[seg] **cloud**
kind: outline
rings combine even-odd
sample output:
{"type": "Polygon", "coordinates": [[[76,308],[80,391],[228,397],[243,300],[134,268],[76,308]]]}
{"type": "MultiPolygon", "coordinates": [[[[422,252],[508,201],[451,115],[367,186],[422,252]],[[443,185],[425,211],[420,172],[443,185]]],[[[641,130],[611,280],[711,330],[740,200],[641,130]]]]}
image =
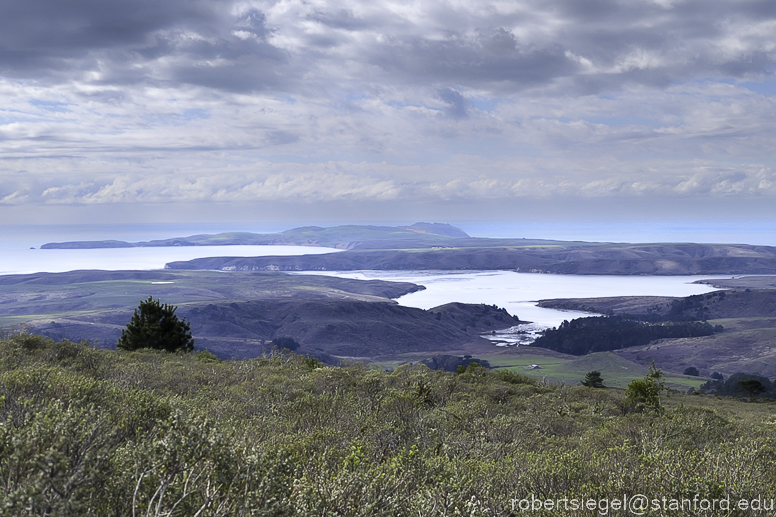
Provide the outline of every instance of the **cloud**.
{"type": "Polygon", "coordinates": [[[658,196],[662,198],[706,197],[710,200],[741,196],[767,197],[776,195],[776,168],[760,166],[720,168],[714,164],[651,162],[648,167],[635,168],[625,163],[617,163],[605,173],[561,161],[543,162],[544,169],[532,163],[516,164],[512,161],[489,160],[471,156],[455,156],[449,163],[427,166],[340,162],[292,165],[257,162],[235,167],[228,173],[218,169],[216,156],[200,157],[197,171],[163,171],[178,162],[156,163],[149,167],[152,171],[115,174],[93,172],[76,178],[52,175],[39,177],[34,185],[0,181],[0,204],[17,204],[31,201],[52,205],[75,204],[93,205],[123,203],[269,202],[278,201],[302,204],[345,201],[374,202],[422,202],[565,198],[571,196],[587,198],[658,196]]]}
{"type": "Polygon", "coordinates": [[[425,2],[408,9],[383,0],[374,3],[302,1],[244,3],[230,0],[169,1],[129,0],[122,2],[36,0],[32,2],[6,2],[0,8],[0,68],[7,77],[57,81],[83,80],[105,84],[145,83],[167,85],[193,84],[228,91],[304,91],[309,82],[347,87],[346,81],[364,79],[363,73],[373,73],[375,80],[412,84],[432,84],[500,91],[563,85],[587,93],[636,84],[664,86],[673,82],[708,76],[741,78],[769,74],[774,66],[776,9],[767,1],[688,0],[679,2],[592,0],[525,0],[508,4],[492,2],[425,2]]]}
{"type": "Polygon", "coordinates": [[[439,91],[438,94],[440,98],[447,106],[445,111],[446,111],[448,115],[454,118],[465,118],[467,115],[467,102],[461,93],[451,88],[447,88],[439,91]]]}
{"type": "Polygon", "coordinates": [[[128,0],[119,2],[37,0],[0,3],[0,204],[84,204],[282,200],[306,202],[433,200],[587,197],[707,196],[711,198],[774,196],[776,157],[776,76],[776,4],[768,0],[559,0],[398,2],[337,0],[128,0]]]}

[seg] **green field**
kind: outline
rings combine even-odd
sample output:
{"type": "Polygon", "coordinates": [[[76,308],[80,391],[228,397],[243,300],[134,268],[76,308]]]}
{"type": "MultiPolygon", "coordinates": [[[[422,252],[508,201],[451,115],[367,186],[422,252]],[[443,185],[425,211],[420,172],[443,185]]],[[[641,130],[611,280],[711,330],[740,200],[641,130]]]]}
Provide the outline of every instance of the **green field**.
{"type": "MultiPolygon", "coordinates": [[[[529,351],[512,357],[502,356],[490,357],[486,355],[481,356],[489,361],[492,367],[508,369],[536,379],[545,379],[549,382],[556,383],[564,383],[570,385],[579,385],[587,373],[594,370],[600,371],[604,380],[604,384],[610,387],[625,388],[632,380],[642,378],[648,371],[648,366],[638,364],[623,358],[612,352],[599,352],[580,357],[571,356],[557,357],[551,357],[541,354],[534,354],[529,351]],[[530,365],[539,365],[539,369],[530,369],[530,365]]],[[[686,376],[664,371],[664,379],[667,386],[681,391],[685,391],[692,387],[697,388],[709,379],[705,378],[686,376]]]]}

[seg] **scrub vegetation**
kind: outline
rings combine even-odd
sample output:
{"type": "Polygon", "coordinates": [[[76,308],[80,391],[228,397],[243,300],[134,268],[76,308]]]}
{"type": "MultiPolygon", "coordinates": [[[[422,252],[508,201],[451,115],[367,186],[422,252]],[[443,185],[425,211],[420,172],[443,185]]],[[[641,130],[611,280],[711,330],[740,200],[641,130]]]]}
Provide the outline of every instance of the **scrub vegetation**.
{"type": "MultiPolygon", "coordinates": [[[[473,364],[456,374],[407,364],[389,372],[357,364],[325,368],[317,360],[287,352],[242,361],[219,361],[211,354],[96,350],[84,345],[20,333],[0,341],[0,515],[474,515],[516,515],[512,501],[527,498],[621,498],[625,494],[645,494],[650,497],[728,499],[776,498],[776,448],[772,402],[662,393],[656,405],[621,390],[545,384],[508,370],[491,371],[473,364]]],[[[564,515],[554,510],[529,512],[538,515],[564,515]]],[[[599,510],[579,511],[573,515],[599,515],[599,510]]],[[[693,515],[686,510],[656,514],[693,515]]],[[[750,511],[730,515],[758,515],[750,511]]]]}

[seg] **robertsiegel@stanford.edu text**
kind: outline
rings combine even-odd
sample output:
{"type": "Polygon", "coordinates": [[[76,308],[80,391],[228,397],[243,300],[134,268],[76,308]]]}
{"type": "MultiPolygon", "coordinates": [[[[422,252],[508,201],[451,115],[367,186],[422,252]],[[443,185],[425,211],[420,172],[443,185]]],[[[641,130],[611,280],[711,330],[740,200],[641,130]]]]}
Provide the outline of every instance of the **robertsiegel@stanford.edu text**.
{"type": "Polygon", "coordinates": [[[567,497],[547,499],[537,498],[532,494],[528,497],[520,499],[515,498],[511,500],[512,511],[529,512],[543,510],[572,511],[597,511],[600,516],[608,515],[610,510],[617,512],[625,511],[633,515],[646,515],[652,512],[677,511],[706,512],[727,511],[731,509],[759,511],[772,511],[776,506],[776,500],[758,497],[753,499],[742,499],[732,502],[729,497],[713,499],[704,498],[697,494],[692,498],[648,497],[642,494],[629,495],[625,494],[620,497],[599,499],[580,497],[567,497]]]}

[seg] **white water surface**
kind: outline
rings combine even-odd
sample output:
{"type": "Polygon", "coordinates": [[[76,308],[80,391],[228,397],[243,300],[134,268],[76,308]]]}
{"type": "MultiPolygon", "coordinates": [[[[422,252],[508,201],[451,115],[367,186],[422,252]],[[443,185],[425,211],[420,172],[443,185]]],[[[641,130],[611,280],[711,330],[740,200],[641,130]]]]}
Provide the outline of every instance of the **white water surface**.
{"type": "Polygon", "coordinates": [[[235,245],[231,246],[140,247],[132,248],[82,249],[5,249],[0,254],[0,275],[46,272],[63,272],[77,270],[146,270],[163,269],[166,263],[210,257],[236,257],[281,256],[332,253],[340,250],[331,248],[296,246],[263,245],[259,246],[235,245]]]}
{"type": "MultiPolygon", "coordinates": [[[[334,272],[304,272],[304,274],[317,274],[356,279],[375,279],[416,283],[425,286],[425,290],[405,295],[397,300],[401,305],[426,309],[452,302],[495,304],[524,321],[533,322],[528,326],[520,326],[512,332],[530,332],[557,326],[565,320],[592,315],[588,313],[542,308],[536,306],[537,300],[559,298],[585,298],[619,296],[671,296],[682,297],[710,292],[717,289],[705,284],[693,284],[696,280],[714,278],[732,278],[728,276],[660,276],[568,275],[522,273],[510,271],[376,271],[334,272]]],[[[501,332],[496,339],[510,341],[501,332]]]]}
{"type": "Polygon", "coordinates": [[[46,272],[61,272],[90,269],[107,270],[146,270],[161,269],[169,262],[211,257],[241,257],[319,254],[341,251],[337,249],[320,247],[268,245],[254,246],[243,245],[227,246],[185,246],[87,249],[39,249],[44,244],[53,242],[111,240],[135,242],[182,237],[199,234],[211,234],[230,231],[243,231],[261,233],[276,232],[283,228],[244,225],[192,223],[188,224],[143,224],[105,225],[93,224],[24,226],[0,225],[0,275],[46,272]]]}
{"type": "Polygon", "coordinates": [[[209,257],[255,257],[295,255],[313,255],[343,251],[332,248],[316,248],[305,246],[187,246],[171,247],[89,249],[85,250],[33,249],[5,251],[0,255],[0,275],[11,275],[31,273],[59,273],[81,269],[101,269],[106,271],[163,269],[166,263],[181,260],[190,260],[209,257]]]}

